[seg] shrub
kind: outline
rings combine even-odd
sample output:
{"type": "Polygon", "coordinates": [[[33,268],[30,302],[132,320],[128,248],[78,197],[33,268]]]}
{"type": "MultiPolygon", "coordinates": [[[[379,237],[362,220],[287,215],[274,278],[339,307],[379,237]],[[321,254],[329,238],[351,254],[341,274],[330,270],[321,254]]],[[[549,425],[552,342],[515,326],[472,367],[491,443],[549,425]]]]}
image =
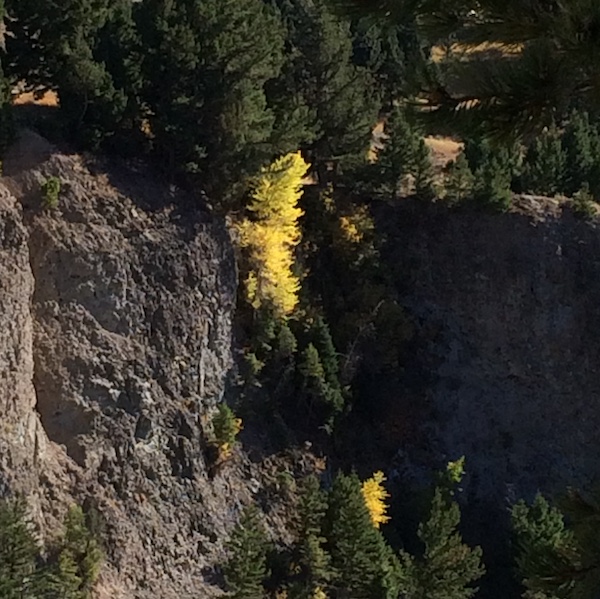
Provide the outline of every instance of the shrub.
{"type": "Polygon", "coordinates": [[[218,447],[221,458],[228,457],[231,453],[237,437],[242,428],[242,420],[236,417],[233,411],[230,407],[223,403],[219,405],[217,413],[213,417],[212,422],[215,440],[218,447]]]}
{"type": "Polygon", "coordinates": [[[42,204],[45,209],[55,209],[58,205],[61,188],[60,180],[56,177],[52,176],[45,180],[42,184],[41,189],[43,196],[42,204]]]}
{"type": "Polygon", "coordinates": [[[589,189],[589,186],[585,181],[580,190],[573,195],[572,205],[574,213],[579,217],[585,220],[588,220],[592,218],[596,215],[596,209],[594,199],[589,189]]]}

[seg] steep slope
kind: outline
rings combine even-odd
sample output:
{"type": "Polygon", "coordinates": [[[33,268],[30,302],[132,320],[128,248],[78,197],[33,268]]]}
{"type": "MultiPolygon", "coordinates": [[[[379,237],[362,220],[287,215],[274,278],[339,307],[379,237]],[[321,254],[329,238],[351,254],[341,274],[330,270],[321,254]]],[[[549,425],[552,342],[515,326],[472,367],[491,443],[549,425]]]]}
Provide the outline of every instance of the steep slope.
{"type": "MultiPolygon", "coordinates": [[[[214,568],[222,558],[222,542],[243,506],[264,492],[266,465],[253,464],[240,452],[213,477],[206,455],[211,408],[222,398],[231,361],[231,329],[237,281],[233,250],[224,224],[177,191],[154,180],[147,171],[133,172],[59,152],[36,135],[25,131],[6,157],[0,189],[0,404],[2,428],[0,463],[0,493],[25,492],[46,530],[52,532],[70,502],[77,501],[98,510],[105,524],[107,563],[99,588],[99,597],[206,597],[220,593],[214,568]],[[58,177],[61,183],[60,203],[56,209],[42,209],[41,185],[49,177],[58,177]]],[[[275,498],[269,524],[277,526],[277,502],[275,498]]]]}
{"type": "Polygon", "coordinates": [[[416,332],[404,379],[411,401],[426,405],[428,416],[420,428],[419,443],[398,453],[397,468],[407,476],[418,476],[419,466],[428,468],[465,454],[468,474],[465,484],[466,497],[503,506],[511,499],[532,496],[538,489],[550,494],[561,492],[569,485],[587,486],[600,477],[600,447],[596,441],[600,422],[599,354],[600,350],[600,232],[596,223],[578,220],[563,201],[525,196],[517,199],[514,209],[508,214],[484,214],[406,203],[392,210],[384,209],[381,222],[389,236],[386,255],[406,307],[415,320],[416,332]]]}

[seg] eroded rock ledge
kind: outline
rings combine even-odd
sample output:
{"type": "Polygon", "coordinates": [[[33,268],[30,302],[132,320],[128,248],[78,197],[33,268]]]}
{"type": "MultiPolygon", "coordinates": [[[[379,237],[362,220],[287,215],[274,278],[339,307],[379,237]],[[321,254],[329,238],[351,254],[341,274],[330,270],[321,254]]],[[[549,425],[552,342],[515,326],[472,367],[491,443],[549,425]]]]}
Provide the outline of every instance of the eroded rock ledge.
{"type": "Polygon", "coordinates": [[[108,567],[101,582],[100,597],[209,597],[219,589],[210,585],[210,566],[218,561],[221,542],[244,502],[249,502],[257,486],[255,467],[240,454],[228,467],[229,472],[210,481],[204,456],[206,413],[222,396],[231,361],[231,328],[237,281],[233,250],[224,224],[183,195],[152,178],[147,172],[127,172],[59,152],[38,136],[26,131],[6,158],[0,194],[0,492],[25,492],[46,526],[73,500],[95,504],[107,522],[108,567]],[[52,175],[62,182],[59,207],[45,210],[41,208],[41,184],[52,175]]]}

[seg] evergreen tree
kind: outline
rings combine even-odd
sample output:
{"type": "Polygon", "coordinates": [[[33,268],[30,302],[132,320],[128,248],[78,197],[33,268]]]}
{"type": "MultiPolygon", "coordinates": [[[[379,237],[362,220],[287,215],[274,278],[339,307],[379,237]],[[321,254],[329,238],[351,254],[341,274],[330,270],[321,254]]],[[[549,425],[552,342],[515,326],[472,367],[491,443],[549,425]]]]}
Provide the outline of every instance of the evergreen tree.
{"type": "Polygon", "coordinates": [[[565,499],[561,501],[560,509],[553,507],[539,494],[530,506],[521,500],[512,509],[512,520],[515,542],[517,568],[527,590],[526,596],[533,599],[537,597],[567,599],[594,599],[600,587],[600,537],[599,533],[600,511],[597,489],[588,495],[571,489],[565,499]]]}
{"type": "Polygon", "coordinates": [[[538,494],[530,507],[523,500],[514,505],[511,513],[515,544],[517,568],[524,585],[532,595],[538,592],[548,596],[569,597],[574,580],[573,574],[577,571],[580,558],[580,552],[572,531],[566,527],[563,515],[558,509],[551,506],[543,496],[538,494]]]}
{"type": "MultiPolygon", "coordinates": [[[[506,211],[510,206],[512,195],[510,189],[512,174],[509,162],[502,151],[496,152],[484,142],[477,147],[469,161],[471,168],[475,168],[474,173],[474,199],[479,205],[498,211],[506,211]]],[[[465,152],[468,158],[468,152],[473,146],[466,145],[465,152]]]]}
{"type": "Polygon", "coordinates": [[[338,354],[335,348],[328,324],[326,322],[322,316],[318,316],[311,327],[311,336],[322,366],[325,381],[327,386],[326,400],[330,405],[334,413],[338,413],[342,411],[344,404],[344,397],[342,388],[340,382],[340,372],[338,354]]]}
{"type": "Polygon", "coordinates": [[[47,584],[49,597],[59,599],[88,599],[98,577],[103,560],[103,553],[95,533],[90,527],[85,514],[80,506],[75,505],[70,508],[66,516],[64,536],[61,540],[56,562],[50,571],[47,584]]]}
{"type": "Polygon", "coordinates": [[[593,191],[597,190],[600,183],[598,179],[598,165],[600,161],[597,154],[600,150],[600,140],[598,131],[595,126],[591,124],[588,113],[575,111],[570,116],[562,141],[566,156],[566,171],[564,191],[568,194],[573,194],[578,191],[587,183],[593,191]]]}
{"type": "Polygon", "coordinates": [[[418,536],[424,546],[422,557],[414,557],[404,552],[400,553],[401,563],[406,573],[404,595],[407,599],[468,599],[474,596],[477,590],[471,585],[484,575],[484,568],[481,561],[482,553],[480,547],[472,548],[463,543],[461,535],[457,531],[460,521],[460,511],[458,505],[452,500],[448,491],[444,492],[441,488],[437,488],[434,494],[428,519],[419,525],[418,536]]]}
{"type": "Polygon", "coordinates": [[[415,175],[418,171],[422,171],[419,184],[425,186],[429,172],[423,163],[429,159],[423,153],[423,142],[420,135],[413,130],[406,118],[403,110],[396,106],[388,117],[385,128],[386,137],[383,141],[383,146],[377,153],[376,161],[373,165],[371,178],[374,184],[374,191],[395,197],[399,194],[407,175],[415,175]]]}
{"type": "Polygon", "coordinates": [[[397,597],[401,575],[399,565],[378,529],[374,526],[362,492],[361,484],[356,474],[346,475],[339,473],[335,478],[330,495],[327,523],[328,529],[328,545],[335,574],[333,585],[340,594],[345,593],[356,599],[367,599],[378,597],[393,599],[397,597]]]}
{"type": "Polygon", "coordinates": [[[369,17],[384,26],[414,21],[423,40],[433,43],[460,40],[456,53],[464,53],[485,43],[499,49],[521,47],[520,53],[508,52],[477,60],[450,60],[444,66],[444,76],[428,87],[429,102],[424,106],[426,114],[443,123],[451,118],[472,126],[474,121],[496,135],[520,135],[547,125],[557,114],[562,115],[576,102],[590,109],[600,108],[600,93],[596,82],[599,76],[598,62],[587,58],[596,55],[600,47],[595,24],[600,21],[600,4],[587,0],[564,2],[536,2],[485,0],[429,0],[425,1],[387,0],[368,2],[361,0],[330,0],[341,12],[354,18],[369,17]],[[468,91],[459,93],[452,87],[456,80],[468,81],[468,91]]]}
{"type": "Polygon", "coordinates": [[[311,142],[300,146],[307,151],[321,183],[325,184],[331,175],[330,169],[338,165],[344,167],[365,161],[371,135],[371,130],[377,119],[379,101],[373,92],[373,82],[367,69],[355,66],[352,62],[352,40],[348,23],[331,14],[324,0],[275,0],[280,8],[287,31],[287,46],[291,51],[282,73],[280,84],[273,87],[273,92],[279,92],[279,98],[275,93],[268,99],[271,106],[281,102],[281,94],[294,100],[297,106],[303,110],[307,119],[305,127],[310,133],[311,142]]]}
{"type": "Polygon", "coordinates": [[[263,582],[267,575],[266,557],[268,546],[266,535],[260,517],[260,513],[256,507],[249,507],[243,512],[239,522],[234,528],[226,546],[231,556],[223,568],[230,599],[262,599],[264,595],[263,582]]]}
{"type": "Polygon", "coordinates": [[[326,540],[322,533],[322,527],[327,507],[327,501],[325,493],[321,490],[319,481],[316,476],[312,475],[304,479],[301,487],[298,508],[297,534],[298,538],[296,546],[297,562],[300,568],[299,581],[291,587],[291,595],[292,599],[312,599],[320,592],[325,592],[332,577],[329,555],[325,548],[326,540]]]}
{"type": "Polygon", "coordinates": [[[464,153],[461,152],[453,162],[449,164],[446,170],[445,185],[446,198],[449,203],[454,204],[458,204],[472,198],[474,183],[474,176],[470,168],[464,153]]]}
{"type": "Polygon", "coordinates": [[[143,70],[145,83],[142,98],[146,107],[154,147],[169,172],[202,173],[202,185],[216,194],[242,183],[246,174],[255,172],[272,156],[272,148],[269,144],[275,119],[267,104],[264,87],[267,81],[277,76],[282,65],[283,31],[277,15],[268,4],[260,0],[149,0],[135,5],[135,16],[146,53],[143,70]]]}
{"type": "Polygon", "coordinates": [[[311,333],[316,334],[312,341],[300,353],[297,363],[297,370],[300,377],[302,392],[309,407],[309,413],[317,418],[318,422],[324,422],[326,431],[331,432],[335,418],[342,410],[344,406],[344,397],[339,378],[339,368],[333,343],[327,326],[322,319],[317,319],[316,327],[311,333]]]}
{"type": "MultiPolygon", "coordinates": [[[[60,12],[52,2],[37,2],[33,0],[6,0],[6,7],[11,19],[11,32],[6,41],[9,71],[12,76],[25,81],[34,90],[52,89],[57,90],[60,101],[60,109],[70,135],[77,140],[91,146],[95,146],[115,132],[119,127],[127,106],[128,82],[120,81],[123,87],[118,86],[103,59],[97,54],[99,40],[107,38],[107,27],[116,47],[125,40],[117,34],[117,28],[110,25],[129,16],[131,3],[126,0],[65,0],[60,6],[60,12]]],[[[123,43],[121,51],[126,52],[128,47],[123,43]]],[[[132,73],[134,61],[129,61],[132,73]]]]}
{"type": "Polygon", "coordinates": [[[421,137],[416,147],[416,151],[414,157],[413,173],[414,179],[414,190],[417,197],[428,200],[435,198],[435,192],[433,184],[433,179],[434,175],[430,152],[424,140],[421,137]]]}
{"type": "Polygon", "coordinates": [[[354,52],[352,61],[359,66],[367,68],[373,75],[374,80],[384,104],[384,110],[391,110],[396,99],[407,96],[417,87],[417,82],[426,63],[425,53],[417,34],[415,20],[408,18],[403,23],[385,24],[375,23],[372,19],[361,18],[353,20],[352,27],[354,52]]]}
{"type": "Polygon", "coordinates": [[[37,565],[37,560],[40,553],[40,547],[33,534],[27,515],[27,508],[25,502],[21,499],[12,501],[4,501],[0,503],[0,596],[4,599],[37,599],[41,586],[43,576],[37,565]]]}
{"type": "Polygon", "coordinates": [[[573,195],[572,202],[573,212],[579,217],[585,220],[591,220],[597,213],[594,197],[590,192],[589,187],[586,181],[580,190],[573,195]]]}
{"type": "Polygon", "coordinates": [[[528,148],[523,166],[522,187],[525,191],[543,195],[553,195],[559,192],[563,191],[566,171],[566,154],[563,149],[561,140],[556,128],[552,128],[543,132],[537,137],[532,145],[528,148]]]}

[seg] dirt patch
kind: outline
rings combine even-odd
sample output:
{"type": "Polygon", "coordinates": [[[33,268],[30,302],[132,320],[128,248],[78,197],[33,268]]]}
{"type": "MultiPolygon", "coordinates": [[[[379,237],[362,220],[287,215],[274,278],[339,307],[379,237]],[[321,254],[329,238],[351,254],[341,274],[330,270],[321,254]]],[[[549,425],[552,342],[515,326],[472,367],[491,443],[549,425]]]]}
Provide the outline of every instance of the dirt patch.
{"type": "Polygon", "coordinates": [[[454,161],[463,149],[465,145],[461,142],[447,137],[426,137],[425,142],[430,149],[432,162],[436,169],[444,167],[449,161],[454,161]]]}
{"type": "Polygon", "coordinates": [[[59,107],[59,102],[58,95],[53,91],[48,91],[39,96],[34,92],[29,92],[17,94],[13,98],[13,105],[17,106],[30,105],[53,107],[59,107]]]}

